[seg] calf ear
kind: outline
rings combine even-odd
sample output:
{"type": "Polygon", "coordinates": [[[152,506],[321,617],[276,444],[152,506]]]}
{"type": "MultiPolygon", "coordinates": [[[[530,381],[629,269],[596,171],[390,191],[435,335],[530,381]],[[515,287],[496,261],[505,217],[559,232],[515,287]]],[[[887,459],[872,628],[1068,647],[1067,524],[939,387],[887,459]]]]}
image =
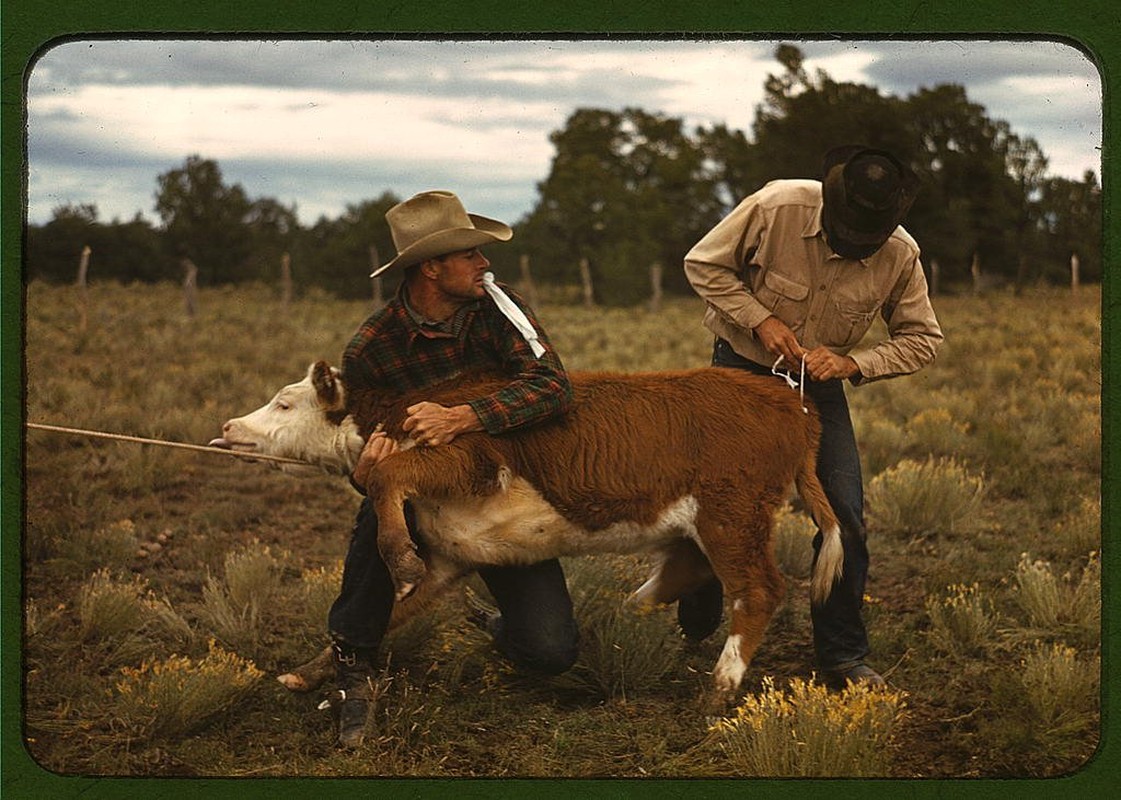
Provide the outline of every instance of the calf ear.
{"type": "Polygon", "coordinates": [[[331,367],[324,361],[320,361],[313,364],[309,370],[309,376],[315,389],[319,403],[328,410],[340,410],[343,406],[343,397],[342,388],[338,380],[338,371],[331,367]]]}

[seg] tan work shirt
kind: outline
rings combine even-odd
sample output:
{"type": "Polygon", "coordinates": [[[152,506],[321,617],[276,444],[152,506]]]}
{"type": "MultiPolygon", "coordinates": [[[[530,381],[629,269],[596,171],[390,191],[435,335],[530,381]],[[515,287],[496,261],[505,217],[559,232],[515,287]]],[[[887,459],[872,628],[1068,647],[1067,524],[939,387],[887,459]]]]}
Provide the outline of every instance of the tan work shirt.
{"type": "Polygon", "coordinates": [[[930,302],[916,242],[899,226],[882,248],[870,257],[854,261],[835,254],[827,244],[821,223],[822,197],[820,181],[777,179],[745,199],[687,253],[684,267],[690,283],[708,305],[703,322],[708,329],[729,342],[738,354],[769,367],[776,360],[755,337],[752,329],[772,314],[789,326],[805,349],[824,346],[838,354],[852,356],[860,370],[853,382],[864,382],[912,373],[933,361],[943,335],[930,302]],[[853,349],[870,328],[878,312],[887,324],[888,338],[869,348],[853,349]]]}

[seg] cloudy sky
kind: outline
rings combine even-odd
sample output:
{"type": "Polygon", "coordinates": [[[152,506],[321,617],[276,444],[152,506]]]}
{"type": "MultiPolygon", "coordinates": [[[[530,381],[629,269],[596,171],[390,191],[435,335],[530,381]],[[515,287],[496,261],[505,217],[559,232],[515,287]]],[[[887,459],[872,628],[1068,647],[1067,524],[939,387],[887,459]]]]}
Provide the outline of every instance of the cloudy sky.
{"type": "MultiPolygon", "coordinates": [[[[296,208],[302,223],[311,224],[322,215],[337,217],[348,206],[390,191],[402,197],[430,188],[454,189],[472,210],[513,223],[531,210],[554,153],[548,138],[577,107],[636,108],[684,118],[689,125],[720,123],[749,132],[767,74],[782,72],[773,55],[777,41],[240,41],[71,41],[43,52],[28,78],[29,221],[43,224],[60,204],[93,203],[102,221],[129,220],[139,212],[153,223],[157,175],[178,167],[192,154],[217,161],[227,184],[240,183],[250,198],[271,197],[296,208]]],[[[1078,49],[1056,42],[935,41],[798,41],[811,72],[821,68],[836,80],[866,83],[898,97],[941,83],[960,83],[991,117],[1008,121],[1016,135],[1034,137],[1049,158],[1050,174],[1079,179],[1087,168],[1100,173],[1101,83],[1095,66],[1078,49]]]]}

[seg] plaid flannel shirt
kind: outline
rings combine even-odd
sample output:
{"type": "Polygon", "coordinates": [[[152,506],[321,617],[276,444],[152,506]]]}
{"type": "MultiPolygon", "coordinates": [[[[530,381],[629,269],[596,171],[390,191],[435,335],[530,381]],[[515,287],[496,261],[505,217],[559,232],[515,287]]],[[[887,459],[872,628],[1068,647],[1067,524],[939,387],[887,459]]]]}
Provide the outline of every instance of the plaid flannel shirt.
{"type": "Polygon", "coordinates": [[[566,371],[536,318],[525,302],[505,285],[501,287],[525,313],[539,333],[539,341],[547,351],[537,359],[528,344],[489,298],[481,299],[461,310],[447,326],[425,324],[408,308],[403,285],[392,300],[362,323],[344,351],[342,371],[348,387],[390,388],[402,392],[430,386],[478,368],[510,375],[510,383],[498,392],[470,402],[488,434],[498,434],[565,413],[573,393],[566,371]]]}

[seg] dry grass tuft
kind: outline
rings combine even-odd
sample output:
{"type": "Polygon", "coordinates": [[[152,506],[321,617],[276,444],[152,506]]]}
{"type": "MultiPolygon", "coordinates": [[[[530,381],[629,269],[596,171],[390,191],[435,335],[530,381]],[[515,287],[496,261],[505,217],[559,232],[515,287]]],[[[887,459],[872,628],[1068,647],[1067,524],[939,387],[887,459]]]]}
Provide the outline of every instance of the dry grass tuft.
{"type": "Polygon", "coordinates": [[[926,610],[931,622],[929,634],[931,640],[938,649],[948,653],[960,655],[979,655],[996,643],[998,619],[990,600],[981,593],[977,583],[969,586],[957,585],[948,587],[946,594],[940,598],[928,597],[926,601],[926,610]]]}
{"type": "Polygon", "coordinates": [[[1092,641],[1097,639],[1101,622],[1101,565],[1096,553],[1092,554],[1079,575],[1069,572],[1057,577],[1049,562],[1033,559],[1025,552],[1022,556],[1015,572],[1016,602],[1026,614],[1029,622],[1035,629],[1047,631],[1064,631],[1092,641]]]}

